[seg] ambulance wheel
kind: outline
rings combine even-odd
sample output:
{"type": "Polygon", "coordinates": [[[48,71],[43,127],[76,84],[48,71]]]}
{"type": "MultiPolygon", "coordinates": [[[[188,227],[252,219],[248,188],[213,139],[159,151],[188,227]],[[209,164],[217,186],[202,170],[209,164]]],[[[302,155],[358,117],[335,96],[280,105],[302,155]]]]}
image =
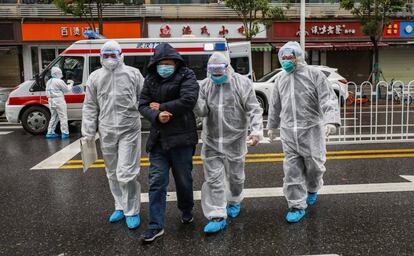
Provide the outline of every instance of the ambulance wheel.
{"type": "Polygon", "coordinates": [[[21,120],[23,128],[28,132],[34,135],[44,134],[48,131],[47,130],[50,118],[50,114],[47,108],[46,108],[42,106],[32,106],[26,109],[25,109],[21,117],[21,120]]]}

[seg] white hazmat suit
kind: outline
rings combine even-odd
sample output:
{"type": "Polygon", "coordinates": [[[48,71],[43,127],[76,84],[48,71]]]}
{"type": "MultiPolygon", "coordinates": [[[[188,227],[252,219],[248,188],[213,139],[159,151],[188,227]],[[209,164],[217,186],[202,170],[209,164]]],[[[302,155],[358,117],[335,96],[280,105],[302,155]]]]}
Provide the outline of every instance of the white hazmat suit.
{"type": "Polygon", "coordinates": [[[60,121],[61,132],[65,134],[69,134],[68,126],[67,107],[64,96],[64,93],[71,91],[72,86],[65,83],[61,78],[63,77],[61,69],[57,67],[52,67],[51,72],[51,78],[47,81],[46,88],[46,94],[48,98],[49,107],[51,112],[51,117],[49,123],[48,130],[48,134],[54,134],[58,122],[60,121]]]}
{"type": "Polygon", "coordinates": [[[237,204],[242,201],[245,176],[244,170],[245,158],[247,151],[246,139],[249,127],[251,136],[256,136],[259,141],[263,136],[262,110],[256,98],[251,79],[236,73],[231,67],[228,59],[222,53],[214,53],[209,60],[209,64],[228,64],[227,74],[228,78],[224,84],[218,85],[213,83],[209,77],[203,80],[200,85],[199,98],[194,112],[199,116],[204,117],[202,135],[203,144],[201,153],[204,165],[205,182],[202,187],[202,207],[205,217],[210,220],[214,218],[227,218],[226,204],[237,204]]]}
{"type": "Polygon", "coordinates": [[[270,131],[280,127],[280,135],[285,155],[284,164],[284,181],[283,190],[290,209],[306,209],[307,192],[316,193],[323,184],[323,175],[326,170],[324,166],[326,159],[325,127],[340,126],[340,113],[337,98],[325,75],[314,67],[308,66],[304,60],[304,53],[300,46],[297,42],[289,42],[282,47],[279,52],[279,60],[282,64],[282,55],[284,51],[293,52],[296,57],[296,69],[290,73],[282,71],[277,75],[270,102],[268,120],[268,127],[270,131]]]}
{"type": "Polygon", "coordinates": [[[124,65],[121,49],[118,43],[114,41],[108,41],[103,46],[101,50],[101,62],[103,67],[91,73],[87,83],[86,97],[84,102],[82,124],[82,133],[86,138],[93,139],[98,129],[101,142],[101,148],[111,191],[114,197],[116,210],[123,210],[125,216],[133,216],[139,214],[140,208],[140,197],[141,187],[136,178],[140,171],[141,131],[141,125],[140,116],[138,110],[138,102],[144,79],[138,69],[124,65]],[[117,59],[110,58],[106,59],[102,57],[104,53],[116,53],[117,59]]]}

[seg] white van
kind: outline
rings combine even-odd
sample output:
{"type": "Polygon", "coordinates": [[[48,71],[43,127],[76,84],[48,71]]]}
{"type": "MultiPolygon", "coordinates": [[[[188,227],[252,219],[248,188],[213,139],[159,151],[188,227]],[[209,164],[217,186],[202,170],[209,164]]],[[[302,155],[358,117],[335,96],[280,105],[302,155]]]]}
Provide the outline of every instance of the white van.
{"type": "MultiPolygon", "coordinates": [[[[73,80],[75,85],[83,85],[77,88],[83,88],[91,72],[101,67],[99,53],[102,46],[107,40],[82,40],[74,43],[49,65],[41,74],[35,76],[34,80],[27,81],[18,86],[9,96],[6,106],[6,117],[10,123],[21,123],[26,131],[33,134],[42,134],[46,132],[50,116],[47,97],[45,93],[46,83],[50,77],[50,69],[55,66],[61,67],[64,81],[73,80]]],[[[208,59],[214,51],[221,51],[231,58],[232,65],[237,72],[251,78],[252,71],[251,50],[250,42],[227,43],[226,39],[222,38],[147,38],[143,39],[115,39],[121,45],[124,56],[125,64],[138,68],[145,78],[147,72],[146,68],[157,45],[163,42],[169,43],[181,54],[189,68],[195,72],[198,80],[206,78],[206,68],[208,59]]],[[[83,91],[65,94],[68,110],[68,121],[81,120],[82,115],[81,111],[84,99],[83,91]]]]}

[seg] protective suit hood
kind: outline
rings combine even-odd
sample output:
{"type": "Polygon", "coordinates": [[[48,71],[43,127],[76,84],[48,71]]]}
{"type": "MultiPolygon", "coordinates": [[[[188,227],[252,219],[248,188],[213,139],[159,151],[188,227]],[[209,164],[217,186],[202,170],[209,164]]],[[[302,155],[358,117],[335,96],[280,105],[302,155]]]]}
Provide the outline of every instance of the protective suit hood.
{"type": "Polygon", "coordinates": [[[51,72],[51,74],[52,78],[56,78],[61,79],[63,76],[61,69],[58,67],[52,67],[51,72]]]}
{"type": "Polygon", "coordinates": [[[110,40],[105,43],[102,47],[100,53],[100,59],[102,66],[110,70],[114,70],[120,66],[124,63],[124,58],[123,56],[121,47],[118,42],[114,41],[115,40],[110,40]],[[111,58],[104,59],[102,54],[115,54],[117,57],[115,59],[111,58]]]}
{"type": "Polygon", "coordinates": [[[280,63],[282,63],[282,56],[288,52],[293,52],[293,53],[296,57],[296,63],[298,67],[301,66],[303,66],[307,64],[305,61],[305,53],[304,51],[298,42],[293,41],[289,41],[291,42],[288,42],[284,45],[280,49],[278,53],[278,58],[280,63]]]}
{"type": "MultiPolygon", "coordinates": [[[[219,52],[214,52],[209,59],[208,64],[226,64],[227,66],[227,75],[229,80],[233,75],[234,74],[234,70],[231,65],[230,62],[230,61],[223,53],[219,52]]],[[[206,75],[209,77],[212,75],[209,73],[206,75]]]]}

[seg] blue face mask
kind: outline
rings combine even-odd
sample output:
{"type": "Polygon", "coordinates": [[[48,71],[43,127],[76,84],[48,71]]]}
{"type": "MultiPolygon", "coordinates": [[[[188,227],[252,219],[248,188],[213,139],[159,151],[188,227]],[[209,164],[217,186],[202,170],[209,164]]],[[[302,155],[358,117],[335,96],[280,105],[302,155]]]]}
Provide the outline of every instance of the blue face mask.
{"type": "Polygon", "coordinates": [[[212,75],[210,77],[213,83],[216,84],[223,84],[226,80],[227,82],[228,76],[226,75],[216,76],[212,75]]]}
{"type": "Polygon", "coordinates": [[[157,68],[157,73],[163,78],[167,78],[174,74],[175,70],[175,67],[172,65],[158,65],[157,68]]]}
{"type": "Polygon", "coordinates": [[[294,71],[296,67],[296,65],[294,61],[290,60],[282,60],[282,68],[288,73],[290,73],[294,71]]]}

